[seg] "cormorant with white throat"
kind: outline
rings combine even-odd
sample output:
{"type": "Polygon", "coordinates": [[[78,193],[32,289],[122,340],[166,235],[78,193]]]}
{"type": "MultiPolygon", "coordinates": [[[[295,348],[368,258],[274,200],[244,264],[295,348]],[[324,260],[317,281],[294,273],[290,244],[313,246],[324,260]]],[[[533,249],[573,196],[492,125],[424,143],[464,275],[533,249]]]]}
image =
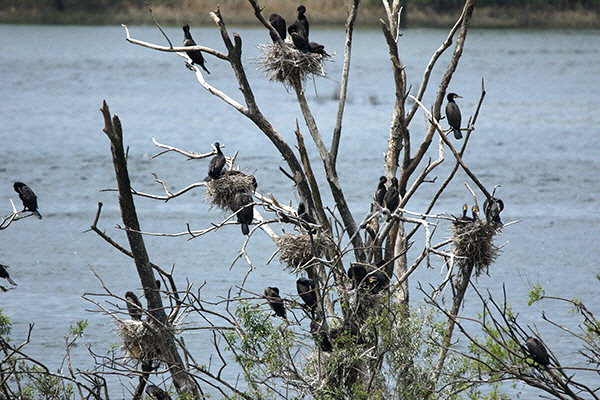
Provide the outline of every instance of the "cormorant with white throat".
{"type": "Polygon", "coordinates": [[[447,96],[446,115],[448,122],[454,133],[455,139],[462,139],[462,135],[460,130],[461,126],[461,113],[459,108],[455,101],[456,98],[463,98],[455,93],[449,93],[447,96]]]}

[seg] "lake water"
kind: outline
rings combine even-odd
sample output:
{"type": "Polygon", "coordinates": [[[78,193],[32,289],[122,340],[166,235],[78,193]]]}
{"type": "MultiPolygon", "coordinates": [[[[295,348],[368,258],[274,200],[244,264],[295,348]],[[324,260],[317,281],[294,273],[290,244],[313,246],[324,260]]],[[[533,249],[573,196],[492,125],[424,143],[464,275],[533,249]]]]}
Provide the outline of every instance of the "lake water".
{"type": "MultiPolygon", "coordinates": [[[[191,151],[206,152],[213,141],[224,143],[227,156],[240,149],[237,161],[243,169],[256,170],[260,191],[273,193],[280,201],[298,203],[293,187],[277,168],[284,163],[264,136],[242,116],[202,89],[178,56],[129,45],[121,27],[37,26],[0,25],[3,49],[0,54],[1,98],[0,211],[10,213],[9,199],[18,200],[11,183],[18,180],[28,183],[38,195],[42,222],[30,217],[0,232],[0,263],[8,265],[18,288],[0,295],[0,305],[13,322],[13,340],[22,341],[29,323],[36,323],[28,353],[56,368],[64,356],[64,335],[73,322],[86,318],[90,324],[83,342],[102,354],[116,341],[113,321],[82,299],[82,293],[102,291],[94,272],[117,294],[140,287],[133,263],[88,230],[100,200],[105,204],[100,226],[125,244],[124,235],[113,227],[120,222],[116,195],[99,189],[115,187],[109,144],[99,109],[104,98],[122,120],[129,153],[129,170],[136,189],[161,193],[150,172],[155,172],[173,188],[181,188],[206,176],[207,161],[186,161],[174,154],[148,160],[157,151],[150,138],[191,151]]],[[[505,201],[504,221],[523,220],[506,228],[496,242],[507,245],[488,275],[479,277],[477,285],[498,295],[505,283],[513,309],[520,314],[521,322],[533,325],[566,365],[576,352],[572,339],[541,321],[541,309],[558,321],[573,325],[574,321],[565,308],[550,304],[527,307],[527,290],[534,284],[544,285],[547,294],[583,299],[595,313],[600,313],[598,290],[600,214],[599,88],[600,31],[534,30],[472,30],[450,89],[464,97],[459,102],[465,122],[479,99],[481,78],[485,78],[487,94],[465,161],[487,186],[502,185],[497,194],[505,201]]],[[[380,31],[358,29],[355,35],[350,87],[338,167],[347,198],[357,220],[364,216],[382,170],[392,105],[393,87],[387,52],[380,31]]],[[[151,261],[166,268],[174,264],[180,288],[187,278],[197,286],[206,281],[203,295],[213,300],[241,282],[248,268],[242,262],[228,270],[244,239],[236,225],[199,239],[146,237],[151,261]]],[[[294,94],[267,80],[252,61],[259,54],[255,45],[269,40],[263,29],[229,29],[240,33],[244,41],[244,59],[259,104],[276,129],[292,143],[296,118],[309,141],[294,94]]],[[[167,203],[136,199],[143,230],[176,232],[206,227],[226,216],[205,203],[203,188],[167,203]]],[[[330,78],[308,81],[308,96],[321,131],[329,144],[337,109],[334,99],[342,63],[344,31],[315,29],[311,36],[336,56],[327,66],[330,78]]],[[[295,294],[294,277],[283,271],[277,259],[266,265],[275,247],[260,231],[249,244],[249,255],[256,267],[246,287],[261,292],[265,285],[278,286],[285,294],[295,294]]],[[[444,30],[410,29],[400,39],[401,55],[415,93],[425,65],[447,34],[444,30]]],[[[207,55],[208,81],[240,101],[241,95],[226,63],[207,55]]],[[[463,183],[467,177],[460,173],[433,212],[459,213],[464,202],[473,203],[463,183]]],[[[447,151],[447,164],[434,172],[438,183],[425,187],[406,207],[421,212],[453,164],[447,151]]],[[[439,260],[432,269],[420,268],[411,280],[412,294],[417,297],[415,285],[442,281],[439,260]]],[[[223,50],[218,31],[213,28],[191,28],[196,42],[223,50]]],[[[207,338],[199,334],[186,336],[198,360],[208,360],[207,338]]],[[[165,42],[154,27],[130,27],[133,37],[160,44],[165,42]]],[[[424,101],[429,106],[450,54],[446,54],[439,62],[424,101]]],[[[74,353],[74,365],[86,368],[91,363],[84,345],[74,353]]],[[[419,139],[425,122],[419,113],[410,132],[419,139]]],[[[476,301],[467,300],[463,313],[473,315],[480,310],[476,301]]],[[[178,27],[166,29],[176,44],[182,39],[178,27]]],[[[127,395],[113,382],[114,398],[127,395]]],[[[321,170],[313,143],[314,169],[321,170]]],[[[445,227],[436,233],[439,241],[448,235],[445,227]]]]}

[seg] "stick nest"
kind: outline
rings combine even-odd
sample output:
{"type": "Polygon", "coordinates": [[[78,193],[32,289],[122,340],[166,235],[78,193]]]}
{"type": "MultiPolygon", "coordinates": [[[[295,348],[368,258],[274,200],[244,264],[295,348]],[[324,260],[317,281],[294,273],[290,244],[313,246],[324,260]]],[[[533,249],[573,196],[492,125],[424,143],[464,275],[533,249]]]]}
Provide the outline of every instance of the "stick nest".
{"type": "Polygon", "coordinates": [[[206,196],[211,204],[225,210],[237,211],[235,200],[235,194],[240,191],[242,191],[253,194],[256,187],[256,178],[252,175],[247,175],[239,171],[231,170],[233,171],[223,171],[220,178],[208,182],[206,186],[206,196]]]}
{"type": "Polygon", "coordinates": [[[141,362],[145,362],[157,358],[160,353],[160,342],[158,336],[154,334],[151,330],[146,327],[142,321],[127,319],[129,320],[118,320],[117,331],[123,342],[122,348],[125,352],[127,357],[135,359],[141,362]]]}
{"type": "Polygon", "coordinates": [[[473,264],[476,277],[484,272],[488,275],[489,266],[495,261],[501,250],[493,244],[493,237],[501,231],[501,227],[495,224],[489,224],[484,220],[477,220],[466,223],[453,223],[451,226],[452,240],[455,247],[454,253],[458,258],[459,264],[464,265],[473,264]]]}
{"type": "Polygon", "coordinates": [[[306,268],[313,257],[320,257],[331,247],[331,243],[324,235],[320,234],[311,236],[307,234],[294,234],[286,233],[279,236],[276,242],[279,248],[280,260],[296,271],[306,268]],[[313,252],[314,245],[314,254],[313,252]]]}
{"type": "Polygon", "coordinates": [[[275,43],[265,43],[257,46],[263,54],[256,59],[261,69],[265,71],[269,80],[281,82],[288,87],[293,87],[293,82],[304,82],[309,75],[326,76],[324,65],[325,61],[331,56],[315,53],[303,52],[287,45],[283,48],[275,43]]]}

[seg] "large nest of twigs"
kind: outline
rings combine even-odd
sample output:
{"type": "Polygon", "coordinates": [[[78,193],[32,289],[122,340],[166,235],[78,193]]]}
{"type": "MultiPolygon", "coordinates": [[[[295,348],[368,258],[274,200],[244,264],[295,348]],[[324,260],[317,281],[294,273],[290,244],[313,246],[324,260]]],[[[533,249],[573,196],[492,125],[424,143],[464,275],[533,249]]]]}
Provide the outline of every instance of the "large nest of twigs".
{"type": "Polygon", "coordinates": [[[253,194],[256,187],[256,181],[254,175],[247,175],[239,171],[231,170],[233,171],[223,171],[220,178],[209,181],[206,186],[206,195],[211,204],[219,207],[224,210],[228,210],[237,211],[235,200],[235,196],[237,192],[242,191],[253,194]]]}
{"type": "Polygon", "coordinates": [[[119,320],[117,326],[117,331],[123,342],[122,348],[128,357],[142,362],[146,362],[155,358],[160,354],[160,345],[158,337],[151,330],[146,327],[142,321],[127,319],[129,320],[119,320]]]}
{"type": "Polygon", "coordinates": [[[281,82],[288,86],[293,86],[293,82],[304,82],[306,78],[310,75],[326,76],[324,66],[324,62],[331,56],[316,53],[304,52],[298,50],[291,46],[282,47],[275,43],[258,44],[259,49],[263,54],[257,58],[257,62],[266,73],[269,80],[281,82]]]}
{"type": "Polygon", "coordinates": [[[474,267],[475,275],[478,276],[483,272],[488,273],[489,266],[495,261],[500,251],[498,247],[493,244],[493,237],[500,232],[501,228],[499,225],[487,223],[484,219],[467,222],[456,222],[451,225],[452,239],[455,247],[454,253],[458,258],[459,265],[468,265],[472,263],[474,267]]]}
{"type": "Polygon", "coordinates": [[[307,263],[314,257],[321,257],[331,245],[330,241],[322,234],[313,235],[303,234],[296,234],[284,233],[278,237],[277,242],[279,249],[279,257],[282,262],[287,264],[292,269],[297,270],[307,266],[307,263]]]}

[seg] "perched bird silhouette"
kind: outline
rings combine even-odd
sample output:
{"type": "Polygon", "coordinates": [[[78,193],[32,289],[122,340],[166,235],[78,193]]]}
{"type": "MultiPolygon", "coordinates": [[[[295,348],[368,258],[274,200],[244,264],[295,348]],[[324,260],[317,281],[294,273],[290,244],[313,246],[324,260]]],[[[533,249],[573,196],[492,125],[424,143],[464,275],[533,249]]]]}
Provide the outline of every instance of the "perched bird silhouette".
{"type": "Polygon", "coordinates": [[[542,366],[547,367],[550,363],[550,359],[547,351],[542,341],[537,338],[531,337],[526,338],[526,346],[529,354],[534,361],[538,364],[542,366]]]}
{"type": "Polygon", "coordinates": [[[333,347],[328,337],[326,327],[322,324],[314,320],[311,320],[310,329],[314,340],[317,345],[321,351],[326,352],[333,352],[333,347]]]}
{"type": "Polygon", "coordinates": [[[308,52],[308,42],[305,37],[301,34],[297,32],[293,32],[289,35],[291,35],[295,48],[303,52],[308,52]]]}
{"type": "Polygon", "coordinates": [[[313,280],[302,277],[297,280],[296,285],[297,290],[298,294],[306,305],[312,310],[314,310],[317,304],[316,286],[313,280]]]}
{"type": "Polygon", "coordinates": [[[446,115],[449,125],[453,129],[454,135],[456,139],[460,139],[463,137],[460,130],[461,124],[461,113],[459,108],[455,101],[456,98],[463,98],[455,93],[449,93],[447,96],[446,115]]]}
{"type": "Polygon", "coordinates": [[[303,27],[306,34],[305,35],[305,36],[308,41],[309,35],[309,23],[307,18],[305,15],[306,11],[306,7],[304,5],[300,5],[297,9],[298,14],[297,19],[299,22],[303,27]]]}
{"type": "Polygon", "coordinates": [[[4,278],[5,279],[11,284],[15,286],[18,286],[16,282],[15,282],[11,279],[7,270],[8,266],[1,264],[0,265],[0,278],[4,278]]]}
{"type": "Polygon", "coordinates": [[[151,384],[147,386],[146,390],[146,394],[153,400],[171,400],[171,398],[169,394],[162,389],[155,385],[151,384]]]}
{"type": "Polygon", "coordinates": [[[284,306],[283,300],[281,298],[279,294],[279,289],[276,287],[268,287],[264,289],[264,294],[271,308],[274,312],[276,316],[282,317],[283,319],[287,319],[286,314],[286,310],[284,306]]]}
{"type": "Polygon", "coordinates": [[[130,316],[133,320],[141,321],[141,317],[143,312],[143,309],[141,303],[136,295],[130,291],[125,292],[125,298],[128,312],[130,316]]]}
{"type": "Polygon", "coordinates": [[[238,211],[237,215],[237,220],[241,225],[241,230],[244,235],[249,235],[249,226],[252,222],[253,218],[253,204],[252,195],[242,190],[240,190],[235,193],[233,201],[234,211],[238,211]]]}
{"type": "Polygon", "coordinates": [[[373,268],[368,274],[366,279],[368,288],[368,291],[372,294],[377,294],[386,289],[389,285],[390,280],[386,273],[378,269],[373,268]]]}
{"type": "Polygon", "coordinates": [[[324,56],[330,57],[329,56],[329,55],[324,49],[324,45],[314,42],[308,42],[307,44],[307,48],[308,52],[320,54],[324,56]]]}
{"type": "Polygon", "coordinates": [[[294,23],[288,26],[288,32],[291,36],[294,32],[303,38],[306,43],[308,43],[309,31],[309,24],[307,19],[305,15],[306,8],[302,5],[297,8],[298,16],[294,23]]]}
{"type": "Polygon", "coordinates": [[[488,202],[488,199],[485,200],[483,205],[484,211],[485,216],[488,223],[493,223],[497,225],[503,225],[500,217],[500,213],[504,208],[504,204],[502,200],[494,197],[491,197],[488,202]]]}
{"type": "Polygon", "coordinates": [[[367,275],[367,271],[364,265],[354,263],[348,268],[347,275],[350,279],[352,283],[352,289],[356,289],[362,284],[365,279],[367,275]]]}
{"type": "MultiPolygon", "coordinates": [[[[210,71],[205,67],[205,61],[203,56],[200,50],[196,50],[192,51],[186,51],[186,53],[191,60],[192,60],[192,64],[196,64],[200,66],[210,75],[210,71]]],[[[190,32],[190,28],[188,24],[182,26],[184,34],[183,46],[187,47],[188,46],[196,46],[197,44],[193,39],[190,32]]]]}
{"type": "Polygon", "coordinates": [[[393,177],[390,186],[384,196],[384,205],[392,214],[395,210],[399,204],[398,179],[396,177],[393,177]]]}
{"type": "MultiPolygon", "coordinates": [[[[278,33],[280,37],[283,42],[286,38],[286,23],[285,19],[278,14],[274,13],[269,16],[269,22],[278,33]]],[[[270,32],[270,35],[274,43],[278,41],[274,34],[270,32]]]]}
{"type": "Polygon", "coordinates": [[[18,193],[24,207],[23,211],[31,211],[38,219],[42,219],[41,215],[38,211],[37,197],[33,191],[25,184],[21,182],[15,182],[13,185],[14,190],[18,193]]]}
{"type": "Polygon", "coordinates": [[[225,165],[226,161],[225,157],[220,148],[219,142],[215,142],[213,146],[218,153],[210,160],[208,170],[208,176],[203,180],[206,181],[215,180],[219,178],[223,169],[225,165]]]}
{"type": "MultiPolygon", "coordinates": [[[[298,215],[301,219],[309,224],[317,224],[316,220],[314,218],[308,211],[305,206],[303,202],[300,202],[298,206],[297,213],[298,215]]],[[[303,227],[309,231],[309,233],[315,233],[316,230],[312,228],[309,226],[304,226],[304,224],[303,223],[303,227]]]]}
{"type": "Polygon", "coordinates": [[[375,203],[382,207],[384,206],[384,198],[387,190],[386,189],[386,185],[387,179],[384,175],[379,178],[379,183],[377,189],[375,193],[375,203]]]}

